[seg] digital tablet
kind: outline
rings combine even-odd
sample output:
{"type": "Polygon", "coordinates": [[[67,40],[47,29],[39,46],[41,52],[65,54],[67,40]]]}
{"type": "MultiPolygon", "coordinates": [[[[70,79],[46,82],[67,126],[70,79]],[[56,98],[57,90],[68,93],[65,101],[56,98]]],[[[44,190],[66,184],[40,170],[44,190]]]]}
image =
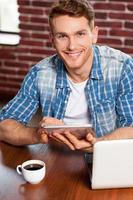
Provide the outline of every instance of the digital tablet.
{"type": "Polygon", "coordinates": [[[80,138],[85,137],[87,133],[92,132],[93,132],[92,128],[92,124],[73,124],[69,125],[46,125],[42,127],[46,130],[46,131],[48,134],[52,134],[53,132],[57,132],[61,134],[62,134],[66,131],[68,131],[73,134],[77,136],[79,137],[77,138],[80,138]]]}

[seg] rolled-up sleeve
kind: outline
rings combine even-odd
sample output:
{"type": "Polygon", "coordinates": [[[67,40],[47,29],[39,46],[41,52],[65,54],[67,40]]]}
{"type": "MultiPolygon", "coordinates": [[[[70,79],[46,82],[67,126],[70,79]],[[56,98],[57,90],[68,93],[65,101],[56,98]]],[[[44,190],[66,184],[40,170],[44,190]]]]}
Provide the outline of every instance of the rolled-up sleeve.
{"type": "Polygon", "coordinates": [[[35,67],[33,67],[26,76],[23,82],[20,90],[16,96],[4,106],[0,112],[0,121],[6,119],[14,119],[24,124],[27,124],[35,113],[39,105],[39,95],[36,81],[37,75],[37,68],[35,67]]]}

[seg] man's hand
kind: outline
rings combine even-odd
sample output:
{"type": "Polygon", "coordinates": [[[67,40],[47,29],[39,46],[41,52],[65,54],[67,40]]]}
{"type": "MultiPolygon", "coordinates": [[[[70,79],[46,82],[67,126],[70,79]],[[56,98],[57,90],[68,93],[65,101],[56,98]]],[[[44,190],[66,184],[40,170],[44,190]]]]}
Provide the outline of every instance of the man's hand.
{"type": "MultiPolygon", "coordinates": [[[[63,125],[64,123],[64,122],[55,118],[51,117],[42,117],[44,118],[40,121],[38,131],[37,130],[38,140],[39,138],[42,143],[47,142],[48,142],[48,136],[49,136],[46,130],[44,130],[46,129],[41,127],[45,127],[47,125],[63,125]]],[[[58,139],[55,140],[60,141],[58,139]]]]}
{"type": "Polygon", "coordinates": [[[79,139],[74,135],[71,133],[67,131],[63,131],[65,132],[62,134],[55,132],[53,132],[53,133],[50,137],[54,139],[59,141],[59,142],[63,143],[68,146],[71,150],[82,150],[88,152],[92,152],[94,143],[98,140],[93,136],[92,132],[88,133],[85,138],[79,139]]]}
{"type": "MultiPolygon", "coordinates": [[[[92,151],[92,147],[96,138],[94,138],[93,134],[95,133],[91,130],[90,129],[90,133],[86,135],[86,138],[79,139],[79,134],[78,132],[78,137],[75,137],[77,136],[73,134],[75,133],[71,133],[65,130],[61,130],[61,134],[60,131],[60,129],[58,132],[54,131],[50,134],[49,135],[45,129],[46,128],[40,128],[43,126],[45,127],[45,125],[63,125],[64,123],[64,122],[55,118],[49,117],[44,117],[39,124],[40,126],[39,133],[43,138],[43,134],[48,134],[49,137],[63,144],[65,144],[72,150],[80,149],[86,151],[92,151]]],[[[82,133],[81,134],[82,136],[82,133]]],[[[45,139],[45,136],[44,137],[45,139]]]]}

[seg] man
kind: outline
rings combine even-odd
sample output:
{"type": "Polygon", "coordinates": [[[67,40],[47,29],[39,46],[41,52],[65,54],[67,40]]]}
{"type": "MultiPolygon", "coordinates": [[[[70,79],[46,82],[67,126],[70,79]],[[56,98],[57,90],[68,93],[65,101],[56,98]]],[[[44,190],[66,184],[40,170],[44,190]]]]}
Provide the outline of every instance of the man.
{"type": "Polygon", "coordinates": [[[46,132],[38,128],[31,128],[26,125],[41,104],[43,116],[40,126],[46,124],[81,123],[83,124],[92,123],[95,135],[88,133],[85,138],[79,139],[70,132],[64,131],[64,135],[54,132],[50,137],[65,144],[73,150],[78,149],[90,152],[94,143],[99,140],[110,139],[133,138],[133,61],[131,57],[117,50],[104,46],[101,47],[96,45],[98,34],[98,27],[94,25],[94,12],[88,0],[63,0],[56,4],[51,10],[49,17],[49,22],[51,30],[51,38],[57,54],[43,60],[33,67],[27,75],[20,90],[14,99],[9,102],[3,109],[0,116],[0,140],[16,145],[20,145],[40,143],[48,143],[48,138],[46,132]]]}

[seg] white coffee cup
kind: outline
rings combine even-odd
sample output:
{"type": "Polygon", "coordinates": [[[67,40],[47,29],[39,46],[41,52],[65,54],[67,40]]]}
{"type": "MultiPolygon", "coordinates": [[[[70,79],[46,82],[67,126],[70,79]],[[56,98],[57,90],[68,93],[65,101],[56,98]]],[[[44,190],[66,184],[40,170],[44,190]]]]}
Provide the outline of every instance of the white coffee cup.
{"type": "Polygon", "coordinates": [[[46,170],[45,163],[43,161],[39,160],[29,160],[22,163],[22,164],[17,166],[16,169],[18,173],[18,174],[23,175],[24,179],[28,182],[32,184],[36,184],[42,181],[45,176],[46,170]]]}

